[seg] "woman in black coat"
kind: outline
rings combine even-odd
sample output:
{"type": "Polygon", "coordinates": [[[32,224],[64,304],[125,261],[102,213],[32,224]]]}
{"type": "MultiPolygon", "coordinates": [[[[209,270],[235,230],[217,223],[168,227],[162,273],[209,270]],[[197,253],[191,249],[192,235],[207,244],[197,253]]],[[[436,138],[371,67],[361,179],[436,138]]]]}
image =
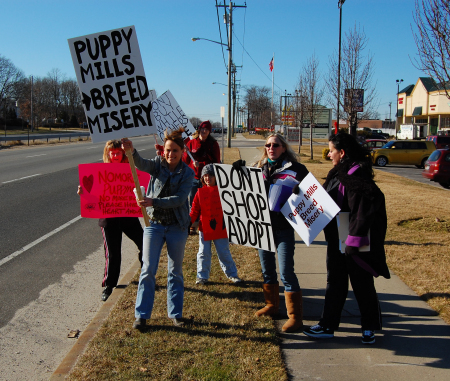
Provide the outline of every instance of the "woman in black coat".
{"type": "Polygon", "coordinates": [[[345,133],[340,133],[331,137],[329,143],[329,156],[334,166],[330,171],[324,184],[325,189],[341,209],[340,220],[347,211],[349,221],[348,225],[349,229],[345,234],[345,253],[342,253],[337,220],[333,219],[324,230],[327,243],[327,283],[324,308],[321,319],[318,324],[305,330],[306,335],[316,338],[331,338],[339,327],[341,315],[347,296],[349,277],[361,314],[362,340],[363,344],[373,344],[375,340],[375,330],[381,330],[381,312],[373,278],[381,275],[389,280],[390,276],[386,262],[384,245],[387,221],[384,195],[373,180],[372,162],[370,153],[358,143],[354,137],[345,133]]]}

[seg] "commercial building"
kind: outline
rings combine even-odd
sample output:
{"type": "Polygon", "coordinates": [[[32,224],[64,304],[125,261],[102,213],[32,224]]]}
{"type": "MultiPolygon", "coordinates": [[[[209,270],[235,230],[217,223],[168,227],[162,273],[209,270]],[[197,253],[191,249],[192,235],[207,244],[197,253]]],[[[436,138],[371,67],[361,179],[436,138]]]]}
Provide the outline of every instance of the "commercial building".
{"type": "Polygon", "coordinates": [[[415,137],[425,137],[429,135],[446,134],[450,134],[450,101],[447,97],[444,90],[450,88],[450,84],[436,84],[432,78],[428,77],[419,77],[416,83],[407,86],[397,94],[398,110],[396,117],[397,125],[397,132],[403,125],[412,126],[415,130],[415,137]]]}

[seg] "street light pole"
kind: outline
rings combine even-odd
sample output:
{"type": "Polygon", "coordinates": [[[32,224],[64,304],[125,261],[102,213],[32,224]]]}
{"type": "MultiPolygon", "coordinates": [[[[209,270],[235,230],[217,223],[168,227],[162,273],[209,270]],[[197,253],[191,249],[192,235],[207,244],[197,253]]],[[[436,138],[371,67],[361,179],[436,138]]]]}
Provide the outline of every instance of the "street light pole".
{"type": "Polygon", "coordinates": [[[339,38],[338,69],[338,74],[337,95],[337,118],[336,122],[337,130],[339,131],[340,109],[340,81],[341,59],[341,36],[342,14],[342,5],[344,4],[345,0],[339,0],[338,3],[338,7],[340,12],[339,31],[339,38]]]}
{"type": "Polygon", "coordinates": [[[396,81],[397,85],[396,110],[396,115],[395,132],[397,136],[398,126],[398,108],[399,98],[398,100],[399,88],[400,84],[403,82],[403,79],[397,79],[396,81]]]}
{"type": "Polygon", "coordinates": [[[232,124],[231,119],[232,115],[231,114],[231,109],[232,103],[231,105],[232,87],[231,83],[232,81],[232,12],[233,6],[232,8],[232,3],[230,0],[229,9],[229,17],[228,21],[229,23],[228,54],[228,111],[228,116],[227,114],[228,119],[227,140],[227,147],[230,148],[231,146],[231,132],[232,124]]]}

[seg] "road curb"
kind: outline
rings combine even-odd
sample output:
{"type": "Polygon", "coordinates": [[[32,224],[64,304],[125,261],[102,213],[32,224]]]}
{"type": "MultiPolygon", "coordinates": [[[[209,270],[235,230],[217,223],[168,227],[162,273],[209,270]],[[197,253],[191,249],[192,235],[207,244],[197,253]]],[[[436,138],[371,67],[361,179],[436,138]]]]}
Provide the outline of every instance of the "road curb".
{"type": "Polygon", "coordinates": [[[90,341],[101,327],[103,323],[109,315],[111,310],[117,302],[136,273],[139,270],[140,264],[138,260],[136,260],[126,274],[121,278],[117,287],[113,291],[108,300],[104,303],[91,322],[83,331],[72,348],[65,357],[49,379],[51,381],[64,379],[72,369],[76,363],[80,355],[83,354],[87,346],[90,341]]]}

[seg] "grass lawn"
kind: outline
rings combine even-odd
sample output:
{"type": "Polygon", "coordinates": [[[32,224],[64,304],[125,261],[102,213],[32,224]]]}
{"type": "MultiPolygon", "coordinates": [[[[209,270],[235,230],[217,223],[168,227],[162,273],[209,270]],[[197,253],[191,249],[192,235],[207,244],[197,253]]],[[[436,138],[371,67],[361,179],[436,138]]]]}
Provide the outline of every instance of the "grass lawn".
{"type": "MultiPolygon", "coordinates": [[[[232,255],[238,267],[239,276],[245,280],[245,284],[237,285],[229,283],[218,265],[217,258],[213,252],[211,283],[204,286],[195,286],[196,268],[197,236],[190,236],[186,248],[184,265],[185,289],[184,316],[191,321],[183,328],[175,328],[167,318],[166,309],[166,256],[163,252],[157,279],[157,288],[153,313],[149,328],[143,333],[131,329],[134,318],[134,305],[138,279],[137,275],[113,310],[111,314],[69,376],[69,380],[139,380],[144,379],[177,380],[288,380],[279,347],[280,343],[274,323],[270,318],[254,318],[253,313],[263,305],[260,266],[256,250],[235,245],[231,246],[232,255]]],[[[450,324],[450,206],[448,202],[448,191],[412,181],[393,174],[376,171],[375,180],[386,196],[388,219],[386,246],[388,264],[395,273],[450,324]]],[[[331,168],[331,162],[322,158],[322,150],[327,145],[314,145],[314,162],[309,161],[309,149],[306,144],[302,149],[302,161],[321,183],[331,168]]],[[[240,157],[233,148],[224,153],[229,164],[240,157]]]]}

